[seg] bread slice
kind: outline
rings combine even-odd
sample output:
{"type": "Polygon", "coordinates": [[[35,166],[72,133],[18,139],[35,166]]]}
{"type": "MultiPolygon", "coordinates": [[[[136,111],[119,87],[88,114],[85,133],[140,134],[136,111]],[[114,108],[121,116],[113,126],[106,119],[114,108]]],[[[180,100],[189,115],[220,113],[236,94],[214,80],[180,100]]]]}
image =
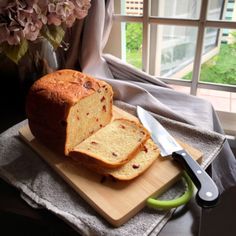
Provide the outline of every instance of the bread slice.
{"type": "Polygon", "coordinates": [[[68,155],[74,158],[83,158],[83,160],[92,159],[94,163],[99,166],[105,166],[110,168],[114,168],[122,165],[126,163],[140,150],[141,146],[150,136],[149,132],[140,124],[137,122],[122,118],[113,121],[103,128],[99,130],[81,143],[76,146],[68,155]]]}
{"type": "Polygon", "coordinates": [[[140,175],[151,166],[156,159],[157,159],[160,154],[160,151],[151,139],[147,140],[142,149],[127,163],[120,167],[116,169],[104,169],[103,172],[104,174],[113,176],[115,178],[121,180],[130,180],[140,175]]]}
{"type": "Polygon", "coordinates": [[[112,118],[112,110],[113,94],[112,87],[104,81],[98,80],[90,76],[74,70],[64,69],[46,75],[34,83],[29,92],[26,103],[26,112],[30,129],[35,137],[47,146],[63,154],[68,155],[69,151],[92,134],[109,123],[112,118]]]}
{"type": "Polygon", "coordinates": [[[91,170],[103,175],[107,176],[111,176],[116,179],[124,181],[131,180],[137,177],[147,170],[154,162],[158,157],[160,155],[160,151],[159,150],[155,144],[151,139],[148,139],[144,144],[139,152],[128,162],[120,167],[116,168],[110,168],[100,167],[90,160],[91,161],[83,161],[83,157],[78,159],[77,158],[78,164],[82,165],[91,170]]]}

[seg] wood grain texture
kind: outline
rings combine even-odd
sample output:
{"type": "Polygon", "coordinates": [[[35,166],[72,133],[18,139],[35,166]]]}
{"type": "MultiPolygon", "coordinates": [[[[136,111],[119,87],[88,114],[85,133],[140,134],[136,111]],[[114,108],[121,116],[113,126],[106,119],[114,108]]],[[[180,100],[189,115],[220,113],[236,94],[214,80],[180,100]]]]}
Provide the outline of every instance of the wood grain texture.
{"type": "MultiPolygon", "coordinates": [[[[74,162],[67,157],[56,154],[37,141],[31,133],[28,126],[24,126],[19,132],[24,141],[28,144],[73,188],[102,216],[115,227],[117,227],[123,224],[140,211],[145,205],[147,199],[151,196],[157,196],[169,188],[181,175],[181,169],[171,158],[165,159],[160,156],[150,168],[143,174],[134,180],[128,181],[115,181],[109,178],[103,181],[101,176],[90,171],[84,168],[74,164],[74,162]]],[[[192,155],[195,160],[200,161],[202,156],[201,152],[184,143],[180,144],[192,155]]],[[[113,109],[114,117],[126,117],[136,121],[137,118],[116,107],[113,109]]]]}

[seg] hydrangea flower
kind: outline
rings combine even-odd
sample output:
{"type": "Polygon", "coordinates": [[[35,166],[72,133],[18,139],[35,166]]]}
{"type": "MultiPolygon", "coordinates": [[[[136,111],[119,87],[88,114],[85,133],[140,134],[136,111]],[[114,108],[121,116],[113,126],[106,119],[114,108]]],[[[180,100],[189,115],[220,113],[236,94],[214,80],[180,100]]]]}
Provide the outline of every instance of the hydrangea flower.
{"type": "Polygon", "coordinates": [[[72,27],[72,26],[76,19],[81,19],[86,16],[90,7],[90,0],[14,0],[0,0],[0,49],[7,54],[7,50],[12,49],[8,46],[15,46],[14,50],[18,48],[22,50],[22,44],[27,45],[27,42],[33,41],[42,36],[49,40],[54,46],[58,46],[58,39],[62,40],[63,34],[63,30],[67,27],[72,27]],[[55,35],[56,32],[61,35],[55,35]]]}

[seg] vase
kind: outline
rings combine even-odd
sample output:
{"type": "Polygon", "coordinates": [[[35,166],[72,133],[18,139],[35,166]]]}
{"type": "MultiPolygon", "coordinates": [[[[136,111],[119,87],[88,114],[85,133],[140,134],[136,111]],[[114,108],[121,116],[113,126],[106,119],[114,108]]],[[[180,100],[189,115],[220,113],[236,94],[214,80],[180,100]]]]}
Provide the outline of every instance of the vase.
{"type": "Polygon", "coordinates": [[[2,109],[3,119],[5,123],[11,124],[15,121],[19,121],[25,118],[25,105],[26,97],[28,93],[30,86],[37,80],[41,77],[48,73],[50,73],[61,68],[64,68],[64,64],[62,58],[64,58],[64,48],[59,48],[56,50],[52,47],[50,43],[45,40],[38,40],[29,44],[29,47],[27,52],[20,60],[17,64],[10,59],[3,53],[0,52],[0,69],[1,85],[0,102],[0,106],[2,109]],[[7,114],[11,114],[8,116],[12,116],[11,120],[6,120],[7,114]]]}
{"type": "Polygon", "coordinates": [[[24,56],[22,57],[17,65],[18,72],[18,76],[20,88],[24,96],[27,94],[29,89],[34,82],[43,76],[56,70],[63,68],[62,63],[63,65],[62,61],[59,57],[59,53],[57,49],[56,51],[51,44],[45,39],[40,39],[30,43],[28,50],[24,56]]]}
{"type": "Polygon", "coordinates": [[[0,52],[0,64],[1,86],[0,101],[0,105],[4,104],[6,107],[10,104],[14,104],[14,107],[20,107],[24,110],[25,100],[27,95],[30,88],[34,82],[43,76],[56,70],[65,68],[65,47],[59,47],[55,50],[51,44],[47,40],[43,39],[40,39],[29,43],[28,50],[25,55],[21,58],[17,64],[7,57],[4,53],[0,52]]]}

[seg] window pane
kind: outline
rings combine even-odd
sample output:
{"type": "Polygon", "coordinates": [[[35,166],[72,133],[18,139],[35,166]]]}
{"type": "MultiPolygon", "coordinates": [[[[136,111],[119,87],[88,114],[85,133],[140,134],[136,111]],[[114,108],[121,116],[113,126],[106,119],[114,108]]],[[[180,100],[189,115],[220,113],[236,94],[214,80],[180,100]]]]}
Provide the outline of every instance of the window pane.
{"type": "Polygon", "coordinates": [[[143,0],[115,0],[114,2],[114,6],[115,12],[116,14],[129,15],[143,15],[143,0]]]}
{"type": "Polygon", "coordinates": [[[126,57],[126,62],[127,62],[140,69],[142,68],[142,39],[143,41],[142,34],[142,24],[140,23],[126,23],[125,26],[125,31],[122,32],[125,37],[126,44],[125,51],[126,56],[122,59],[125,59],[126,57]]]}
{"type": "Polygon", "coordinates": [[[193,68],[193,61],[195,53],[196,42],[197,32],[197,28],[193,27],[175,26],[159,25],[151,24],[150,50],[150,73],[157,76],[177,78],[182,78],[186,79],[191,80],[191,75],[187,76],[193,68]]]}
{"type": "Polygon", "coordinates": [[[109,38],[109,39],[103,52],[105,53],[109,53],[136,67],[140,69],[142,68],[142,51],[143,31],[143,27],[142,23],[120,22],[114,22],[112,26],[111,32],[109,38]]]}
{"type": "Polygon", "coordinates": [[[221,20],[232,21],[236,21],[236,2],[233,0],[225,0],[227,1],[221,0],[209,0],[208,12],[207,17],[210,20],[221,20]]]}
{"type": "Polygon", "coordinates": [[[205,36],[204,46],[204,50],[202,59],[202,63],[200,77],[200,81],[230,85],[236,86],[236,30],[215,29],[207,28],[205,32],[212,32],[210,37],[205,36]]]}
{"type": "Polygon", "coordinates": [[[198,96],[207,100],[213,105],[216,110],[220,111],[233,112],[235,113],[236,111],[236,93],[229,92],[225,91],[220,91],[207,89],[199,88],[197,91],[197,96],[198,96]]]}
{"type": "Polygon", "coordinates": [[[206,28],[205,33],[204,44],[203,49],[203,53],[205,54],[211,51],[215,48],[217,47],[219,39],[219,33],[220,33],[219,29],[213,28],[206,28]]]}
{"type": "Polygon", "coordinates": [[[154,16],[162,17],[175,18],[183,18],[194,19],[198,19],[200,14],[201,1],[199,0],[151,0],[151,15],[154,16]]]}

